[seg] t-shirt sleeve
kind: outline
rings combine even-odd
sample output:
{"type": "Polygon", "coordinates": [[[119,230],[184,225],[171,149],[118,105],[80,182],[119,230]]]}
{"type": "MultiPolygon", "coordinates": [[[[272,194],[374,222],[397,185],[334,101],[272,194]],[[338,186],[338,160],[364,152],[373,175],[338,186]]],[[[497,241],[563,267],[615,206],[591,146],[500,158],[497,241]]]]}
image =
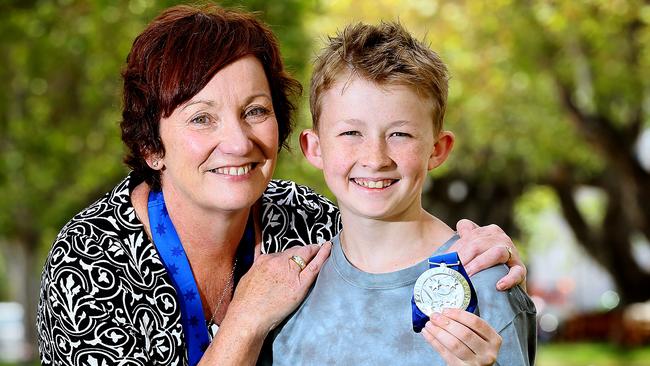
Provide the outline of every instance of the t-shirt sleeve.
{"type": "Polygon", "coordinates": [[[533,302],[523,290],[518,286],[505,291],[496,291],[496,282],[507,273],[508,269],[503,265],[499,265],[480,272],[471,277],[472,282],[477,292],[478,298],[479,316],[488,322],[502,337],[502,344],[497,357],[497,365],[534,365],[536,350],[536,311],[533,302]]]}
{"type": "Polygon", "coordinates": [[[328,199],[316,193],[308,187],[297,184],[291,181],[272,180],[263,196],[262,203],[262,227],[263,241],[262,252],[267,253],[281,251],[293,246],[321,243],[332,239],[340,230],[341,226],[338,208],[328,199]]]}
{"type": "Polygon", "coordinates": [[[497,365],[533,365],[535,361],[536,346],[535,333],[535,329],[530,329],[531,325],[534,327],[535,323],[530,324],[527,314],[523,312],[515,316],[512,322],[502,329],[499,333],[503,340],[500,351],[497,358],[497,365]]]}

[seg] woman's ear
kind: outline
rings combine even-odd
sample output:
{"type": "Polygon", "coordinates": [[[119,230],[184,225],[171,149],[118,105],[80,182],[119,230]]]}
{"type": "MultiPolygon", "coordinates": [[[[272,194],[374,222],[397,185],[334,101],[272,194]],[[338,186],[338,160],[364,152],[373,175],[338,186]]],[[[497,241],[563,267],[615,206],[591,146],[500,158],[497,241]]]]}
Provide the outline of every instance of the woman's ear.
{"type": "Polygon", "coordinates": [[[438,136],[436,141],[434,144],[428,163],[428,170],[431,170],[441,165],[446,160],[453,148],[455,137],[453,133],[449,131],[442,131],[438,136]]]}
{"type": "Polygon", "coordinates": [[[164,163],[163,158],[156,154],[146,153],[145,154],[146,158],[145,159],[146,162],[149,167],[154,170],[162,170],[164,166],[164,163]]]}
{"type": "Polygon", "coordinates": [[[315,167],[319,169],[323,168],[320,145],[319,137],[317,132],[311,129],[305,129],[300,135],[300,143],[301,149],[304,155],[310,164],[315,167]]]}

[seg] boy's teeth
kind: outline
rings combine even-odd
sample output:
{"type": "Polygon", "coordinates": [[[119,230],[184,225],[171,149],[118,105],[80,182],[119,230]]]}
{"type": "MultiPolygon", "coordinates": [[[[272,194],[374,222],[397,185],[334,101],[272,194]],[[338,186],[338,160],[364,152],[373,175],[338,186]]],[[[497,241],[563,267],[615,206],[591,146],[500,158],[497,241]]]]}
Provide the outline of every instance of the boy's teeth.
{"type": "Polygon", "coordinates": [[[247,164],[247,165],[239,167],[224,167],[215,169],[216,172],[220,174],[230,175],[235,176],[244,175],[248,173],[251,169],[252,165],[251,164],[247,164]]]}
{"type": "Polygon", "coordinates": [[[393,180],[383,180],[375,181],[363,179],[355,179],[355,182],[361,186],[373,189],[381,189],[390,186],[393,182],[393,180]]]}

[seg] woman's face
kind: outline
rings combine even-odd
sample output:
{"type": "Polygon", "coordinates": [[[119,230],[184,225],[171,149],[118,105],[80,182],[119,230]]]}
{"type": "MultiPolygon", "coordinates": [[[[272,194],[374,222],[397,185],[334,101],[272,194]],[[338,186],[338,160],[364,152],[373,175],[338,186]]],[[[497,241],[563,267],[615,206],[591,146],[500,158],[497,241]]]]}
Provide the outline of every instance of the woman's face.
{"type": "MultiPolygon", "coordinates": [[[[276,162],[278,147],[278,126],[273,108],[270,88],[262,66],[258,59],[249,55],[236,61],[216,73],[206,86],[187,102],[177,107],[168,118],[162,118],[160,122],[160,132],[166,155],[160,159],[164,168],[161,175],[163,191],[167,198],[171,195],[184,205],[190,204],[205,210],[225,212],[247,209],[261,196],[272,176],[276,162]]],[[[155,157],[149,157],[150,166],[155,157]]]]}

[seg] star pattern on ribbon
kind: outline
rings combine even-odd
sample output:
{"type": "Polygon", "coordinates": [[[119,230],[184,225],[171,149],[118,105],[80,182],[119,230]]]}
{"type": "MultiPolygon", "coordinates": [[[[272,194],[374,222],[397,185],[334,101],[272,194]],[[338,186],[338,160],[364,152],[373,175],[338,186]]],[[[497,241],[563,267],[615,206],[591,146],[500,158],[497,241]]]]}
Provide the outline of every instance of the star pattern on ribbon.
{"type": "Polygon", "coordinates": [[[182,255],[184,252],[182,247],[178,246],[172,248],[172,252],[171,250],[172,256],[177,257],[182,256],[182,255]]]}
{"type": "Polygon", "coordinates": [[[166,233],[166,229],[164,225],[162,223],[158,223],[156,227],[156,230],[157,234],[162,235],[164,235],[166,233]]]}
{"type": "Polygon", "coordinates": [[[191,290],[187,290],[183,295],[186,301],[190,301],[194,300],[196,296],[196,292],[194,290],[190,289],[191,290]]]}
{"type": "Polygon", "coordinates": [[[199,321],[197,317],[193,315],[193,316],[190,317],[189,322],[191,326],[195,327],[199,325],[199,321]]]}

